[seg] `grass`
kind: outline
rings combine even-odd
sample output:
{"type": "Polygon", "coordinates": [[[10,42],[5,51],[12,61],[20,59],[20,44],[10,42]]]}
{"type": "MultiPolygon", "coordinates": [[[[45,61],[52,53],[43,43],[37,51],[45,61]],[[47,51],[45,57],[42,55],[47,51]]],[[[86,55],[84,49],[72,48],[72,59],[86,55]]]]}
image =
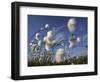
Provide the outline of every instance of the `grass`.
{"type": "Polygon", "coordinates": [[[28,61],[28,65],[29,67],[34,66],[46,66],[59,65],[71,65],[75,64],[73,65],[82,64],[87,64],[88,63],[87,58],[87,56],[80,56],[77,58],[78,57],[74,57],[67,59],[66,59],[63,61],[59,63],[56,62],[51,60],[51,57],[42,57],[41,60],[38,58],[34,59],[30,61],[28,61]]]}

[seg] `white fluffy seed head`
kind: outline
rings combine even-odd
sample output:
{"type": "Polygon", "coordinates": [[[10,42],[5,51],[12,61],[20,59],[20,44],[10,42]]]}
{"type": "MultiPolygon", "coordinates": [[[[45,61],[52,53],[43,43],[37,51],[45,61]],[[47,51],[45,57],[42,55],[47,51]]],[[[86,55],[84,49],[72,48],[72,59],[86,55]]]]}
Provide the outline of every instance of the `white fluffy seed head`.
{"type": "Polygon", "coordinates": [[[51,47],[50,45],[45,44],[45,49],[48,51],[50,51],[51,47]]]}
{"type": "Polygon", "coordinates": [[[46,35],[43,39],[44,42],[46,42],[46,35]]]}
{"type": "Polygon", "coordinates": [[[49,26],[49,24],[47,24],[46,23],[45,28],[48,28],[49,26]]]}
{"type": "Polygon", "coordinates": [[[43,30],[43,28],[40,28],[40,30],[43,30]]]}
{"type": "Polygon", "coordinates": [[[35,39],[38,40],[40,39],[40,33],[36,33],[35,35],[35,39]]]}
{"type": "Polygon", "coordinates": [[[59,63],[63,61],[63,58],[65,53],[63,48],[61,48],[56,51],[55,59],[57,63],[59,63]]]}
{"type": "Polygon", "coordinates": [[[47,34],[48,35],[44,37],[45,47],[46,50],[49,51],[50,51],[50,47],[51,49],[52,47],[56,41],[54,40],[53,31],[48,31],[47,34]]]}
{"type": "Polygon", "coordinates": [[[35,47],[38,45],[36,44],[32,44],[31,48],[32,50],[36,48],[35,47]]]}
{"type": "Polygon", "coordinates": [[[32,46],[32,43],[29,43],[29,46],[32,46]]]}
{"type": "Polygon", "coordinates": [[[75,44],[74,42],[70,42],[69,47],[69,48],[73,48],[75,44]]]}
{"type": "Polygon", "coordinates": [[[78,43],[82,40],[81,39],[80,37],[77,37],[77,41],[78,43]]]}
{"type": "Polygon", "coordinates": [[[71,36],[69,40],[69,48],[73,48],[75,45],[76,41],[76,37],[75,36],[71,36]]]}
{"type": "Polygon", "coordinates": [[[40,39],[38,42],[38,46],[41,46],[42,42],[40,39]]]}
{"type": "Polygon", "coordinates": [[[70,32],[74,32],[76,28],[76,22],[75,18],[70,18],[67,24],[68,28],[70,32]]]}
{"type": "Polygon", "coordinates": [[[53,31],[48,31],[47,34],[47,38],[49,39],[53,38],[53,31]]]}

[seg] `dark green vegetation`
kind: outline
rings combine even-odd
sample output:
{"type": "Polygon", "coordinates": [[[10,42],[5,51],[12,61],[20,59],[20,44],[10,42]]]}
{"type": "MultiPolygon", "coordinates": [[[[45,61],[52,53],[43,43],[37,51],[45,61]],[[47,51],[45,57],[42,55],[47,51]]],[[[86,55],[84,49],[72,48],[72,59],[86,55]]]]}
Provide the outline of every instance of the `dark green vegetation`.
{"type": "Polygon", "coordinates": [[[51,59],[51,57],[46,58],[48,57],[37,58],[28,62],[28,66],[47,66],[51,65],[49,66],[54,65],[72,65],[83,64],[87,64],[88,63],[88,59],[87,56],[78,56],[76,57],[68,58],[67,60],[67,58],[63,61],[59,63],[57,63],[51,59]]]}

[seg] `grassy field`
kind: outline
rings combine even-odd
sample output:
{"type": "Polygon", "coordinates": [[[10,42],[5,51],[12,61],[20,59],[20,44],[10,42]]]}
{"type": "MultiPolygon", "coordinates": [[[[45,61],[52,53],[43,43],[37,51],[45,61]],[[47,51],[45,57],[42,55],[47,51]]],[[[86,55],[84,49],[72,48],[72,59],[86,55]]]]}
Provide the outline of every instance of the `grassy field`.
{"type": "Polygon", "coordinates": [[[28,61],[28,65],[29,67],[32,66],[46,66],[59,65],[72,65],[83,64],[87,64],[88,62],[87,58],[88,60],[87,56],[77,56],[79,57],[74,57],[67,59],[67,58],[61,62],[60,63],[56,63],[54,60],[53,62],[51,57],[42,57],[41,59],[39,58],[34,59],[30,61],[28,61]]]}

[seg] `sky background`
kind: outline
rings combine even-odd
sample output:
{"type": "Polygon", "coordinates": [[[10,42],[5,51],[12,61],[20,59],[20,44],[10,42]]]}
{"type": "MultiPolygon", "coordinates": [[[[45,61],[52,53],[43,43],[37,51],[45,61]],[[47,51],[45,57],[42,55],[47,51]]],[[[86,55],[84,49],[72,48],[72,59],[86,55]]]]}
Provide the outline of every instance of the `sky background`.
{"type": "MultiPolygon", "coordinates": [[[[28,15],[28,46],[29,44],[33,39],[34,41],[34,33],[38,32],[40,29],[45,27],[45,24],[49,24],[49,30],[52,30],[56,32],[54,33],[58,33],[56,37],[58,38],[60,37],[64,37],[66,40],[65,44],[68,48],[69,44],[69,38],[71,35],[71,34],[68,29],[67,24],[68,20],[71,18],[75,18],[77,23],[76,30],[74,32],[75,37],[79,37],[77,36],[81,37],[81,41],[80,44],[76,44],[76,45],[77,46],[72,49],[71,50],[73,54],[72,55],[74,56],[79,55],[83,52],[87,52],[87,48],[85,46],[87,45],[88,47],[87,42],[87,28],[88,24],[87,26],[88,21],[87,17],[69,17],[65,16],[67,17],[63,16],[49,16],[33,15],[28,15]]],[[[47,34],[43,31],[40,32],[41,38],[42,40],[43,38],[43,37],[47,34]]],[[[28,47],[29,49],[29,46],[28,47]]]]}

